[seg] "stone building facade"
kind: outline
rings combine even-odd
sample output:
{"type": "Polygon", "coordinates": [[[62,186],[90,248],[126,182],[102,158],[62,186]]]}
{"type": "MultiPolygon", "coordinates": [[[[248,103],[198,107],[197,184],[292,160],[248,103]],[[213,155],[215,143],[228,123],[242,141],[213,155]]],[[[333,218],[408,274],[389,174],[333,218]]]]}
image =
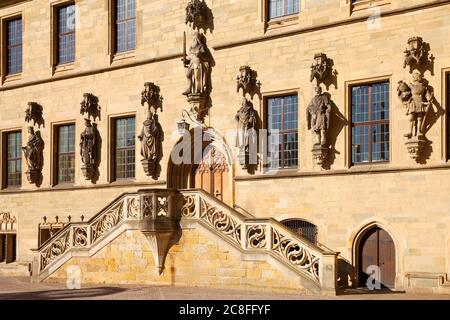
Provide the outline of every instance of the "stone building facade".
{"type": "MultiPolygon", "coordinates": [[[[7,0],[0,3],[1,53],[0,114],[1,152],[0,229],[2,249],[0,272],[6,273],[35,264],[42,244],[71,222],[88,222],[124,194],[133,194],[143,189],[205,190],[222,208],[251,219],[280,220],[304,246],[325,247],[336,254],[336,288],[365,285],[367,266],[380,266],[383,285],[398,290],[446,291],[450,264],[450,199],[447,195],[450,186],[448,107],[450,73],[450,46],[448,39],[450,0],[347,0],[251,1],[105,0],[46,1],[42,0],[7,0]],[[194,165],[176,164],[172,156],[181,137],[183,117],[193,133],[199,127],[212,134],[221,146],[204,149],[204,160],[194,165]],[[239,141],[239,109],[245,128],[256,127],[258,145],[256,162],[249,164],[252,151],[244,151],[248,133],[239,141]],[[192,48],[207,48],[212,59],[194,54],[192,48]],[[187,77],[201,86],[185,93],[187,77]],[[251,103],[254,120],[248,127],[247,111],[251,103]],[[279,153],[266,151],[275,145],[283,150],[279,153]],[[270,143],[279,133],[283,142],[270,143]],[[261,143],[268,132],[268,148],[261,143]],[[190,45],[199,33],[197,47],[190,45]],[[191,62],[200,57],[200,66],[191,62]],[[29,156],[26,147],[38,156],[29,156]]],[[[291,269],[277,266],[276,258],[243,253],[210,231],[182,220],[183,234],[167,253],[165,271],[160,277],[149,257],[156,255],[140,232],[123,229],[87,255],[64,260],[50,275],[50,280],[64,278],[69,267],[80,264],[84,282],[155,283],[308,291],[308,285],[298,280],[291,269]]]]}

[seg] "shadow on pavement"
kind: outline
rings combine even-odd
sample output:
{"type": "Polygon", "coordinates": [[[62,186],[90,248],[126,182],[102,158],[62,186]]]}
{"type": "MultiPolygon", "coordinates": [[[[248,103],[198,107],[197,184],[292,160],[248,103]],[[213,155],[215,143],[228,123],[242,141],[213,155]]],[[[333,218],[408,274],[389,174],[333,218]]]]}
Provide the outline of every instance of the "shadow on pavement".
{"type": "Polygon", "coordinates": [[[66,289],[62,290],[57,290],[22,292],[18,292],[4,293],[0,294],[0,300],[48,300],[67,299],[71,299],[90,298],[110,295],[125,291],[127,290],[123,288],[111,287],[100,287],[98,288],[90,288],[74,290],[70,290],[66,289]]]}
{"type": "Polygon", "coordinates": [[[391,291],[393,290],[387,288],[383,288],[378,290],[371,290],[367,288],[345,288],[347,289],[342,289],[337,292],[338,297],[339,296],[350,295],[373,295],[394,294],[403,294],[406,292],[404,291],[391,291]]]}

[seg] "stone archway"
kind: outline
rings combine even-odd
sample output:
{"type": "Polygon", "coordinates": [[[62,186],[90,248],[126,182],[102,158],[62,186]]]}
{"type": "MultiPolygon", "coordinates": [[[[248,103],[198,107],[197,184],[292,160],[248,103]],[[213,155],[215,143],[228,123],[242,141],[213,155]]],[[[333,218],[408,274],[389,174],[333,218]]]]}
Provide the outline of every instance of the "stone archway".
{"type": "Polygon", "coordinates": [[[358,283],[360,287],[366,286],[367,280],[372,273],[373,272],[379,272],[379,280],[384,288],[395,288],[397,263],[396,252],[396,245],[392,237],[387,231],[377,224],[373,224],[361,230],[355,241],[354,248],[356,266],[358,274],[358,283]]]}
{"type": "Polygon", "coordinates": [[[228,204],[232,202],[231,152],[228,146],[222,137],[212,128],[203,128],[200,135],[196,130],[201,131],[197,128],[192,129],[181,138],[175,145],[171,153],[168,166],[167,179],[167,187],[171,189],[202,189],[214,196],[218,199],[228,204]],[[173,153],[179,158],[183,158],[183,161],[174,161],[173,153]],[[185,152],[190,152],[189,156],[184,155],[185,152]],[[185,143],[184,147],[177,147],[185,143]],[[188,139],[188,143],[182,141],[188,139]]]}

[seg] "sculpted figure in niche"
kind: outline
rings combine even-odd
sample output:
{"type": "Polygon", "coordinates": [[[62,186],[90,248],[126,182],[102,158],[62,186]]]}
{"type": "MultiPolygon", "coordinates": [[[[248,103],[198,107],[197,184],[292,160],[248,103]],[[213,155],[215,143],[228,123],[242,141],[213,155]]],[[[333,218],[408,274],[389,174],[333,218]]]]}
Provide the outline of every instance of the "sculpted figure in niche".
{"type": "Polygon", "coordinates": [[[22,148],[24,153],[25,158],[30,172],[40,172],[42,167],[43,161],[43,155],[42,153],[44,145],[44,142],[40,135],[40,131],[35,132],[33,127],[29,126],[28,129],[29,137],[26,146],[22,148]]]}
{"type": "Polygon", "coordinates": [[[142,142],[141,147],[141,154],[144,159],[145,160],[156,165],[162,157],[162,149],[163,133],[162,128],[158,120],[158,115],[150,113],[146,121],[144,121],[143,126],[141,133],[137,138],[142,142]]]}
{"type": "Polygon", "coordinates": [[[412,75],[413,79],[412,83],[408,84],[403,81],[399,82],[398,91],[398,95],[403,104],[406,106],[406,113],[409,117],[410,125],[410,131],[403,136],[410,138],[415,136],[422,137],[423,133],[422,129],[424,117],[433,98],[433,94],[428,85],[428,81],[424,79],[422,75],[419,71],[415,70],[412,75]]]}
{"type": "Polygon", "coordinates": [[[242,105],[235,117],[236,121],[237,121],[238,133],[236,141],[236,146],[239,147],[240,154],[248,154],[250,149],[250,145],[256,141],[257,117],[257,112],[253,107],[252,103],[245,98],[242,98],[242,105]]]}
{"type": "Polygon", "coordinates": [[[212,88],[211,83],[211,75],[212,67],[214,67],[215,63],[211,53],[206,44],[206,37],[202,34],[198,32],[195,32],[192,44],[190,45],[188,56],[183,59],[186,70],[187,83],[187,88],[183,95],[198,95],[205,96],[210,94],[212,88]]]}
{"type": "Polygon", "coordinates": [[[327,137],[328,132],[330,123],[330,117],[331,107],[330,100],[328,95],[322,93],[322,89],[319,85],[315,89],[316,95],[311,101],[307,108],[307,122],[308,130],[310,130],[315,134],[316,138],[315,144],[318,145],[326,146],[328,142],[327,137]]]}
{"type": "Polygon", "coordinates": [[[97,145],[96,136],[96,130],[89,119],[85,119],[85,130],[81,133],[80,152],[83,164],[88,167],[94,167],[96,164],[97,145]]]}

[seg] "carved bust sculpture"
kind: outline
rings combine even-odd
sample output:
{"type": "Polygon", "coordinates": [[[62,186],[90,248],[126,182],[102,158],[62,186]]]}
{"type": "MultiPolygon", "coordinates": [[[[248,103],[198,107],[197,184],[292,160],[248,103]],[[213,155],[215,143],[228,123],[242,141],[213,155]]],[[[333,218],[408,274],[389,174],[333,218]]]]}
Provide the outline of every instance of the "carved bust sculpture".
{"type": "Polygon", "coordinates": [[[83,164],[87,167],[95,167],[97,163],[97,138],[96,129],[91,123],[90,119],[85,119],[85,130],[81,133],[80,138],[81,142],[80,143],[80,152],[83,164]]]}
{"type": "Polygon", "coordinates": [[[28,167],[29,179],[30,183],[37,183],[36,178],[40,173],[42,169],[43,161],[43,154],[44,142],[40,135],[40,131],[35,132],[33,127],[29,126],[28,129],[29,137],[26,146],[22,148],[26,161],[28,167]]]}
{"type": "Polygon", "coordinates": [[[212,67],[214,67],[215,63],[211,53],[206,44],[206,37],[202,34],[195,31],[193,41],[188,52],[188,57],[184,58],[184,63],[186,70],[187,84],[187,88],[183,95],[195,95],[206,96],[210,94],[212,88],[211,83],[211,75],[212,67]]]}
{"type": "Polygon", "coordinates": [[[138,138],[142,143],[141,146],[141,156],[143,157],[144,167],[145,170],[148,175],[153,175],[153,171],[156,167],[156,166],[162,158],[162,143],[164,139],[163,135],[163,131],[161,126],[158,120],[158,114],[149,113],[148,118],[144,121],[142,130],[138,138]]]}
{"type": "Polygon", "coordinates": [[[330,117],[331,107],[330,100],[328,95],[322,93],[322,90],[320,86],[316,86],[315,91],[316,95],[314,97],[311,101],[307,108],[307,122],[308,130],[310,130],[315,134],[316,138],[315,144],[318,145],[326,146],[328,142],[327,137],[330,124],[330,117]]]}
{"type": "Polygon", "coordinates": [[[255,142],[256,138],[256,134],[257,124],[257,112],[253,107],[252,103],[245,98],[242,98],[242,105],[235,117],[237,124],[237,128],[238,132],[236,141],[236,145],[239,149],[241,153],[248,154],[249,150],[250,144],[255,142]]]}
{"type": "Polygon", "coordinates": [[[410,131],[403,136],[410,138],[416,136],[423,137],[422,126],[424,117],[433,98],[433,95],[428,85],[428,81],[424,79],[419,71],[415,70],[412,75],[413,79],[412,83],[408,84],[402,81],[400,81],[397,89],[399,98],[406,108],[406,113],[409,117],[410,125],[410,131]]]}

